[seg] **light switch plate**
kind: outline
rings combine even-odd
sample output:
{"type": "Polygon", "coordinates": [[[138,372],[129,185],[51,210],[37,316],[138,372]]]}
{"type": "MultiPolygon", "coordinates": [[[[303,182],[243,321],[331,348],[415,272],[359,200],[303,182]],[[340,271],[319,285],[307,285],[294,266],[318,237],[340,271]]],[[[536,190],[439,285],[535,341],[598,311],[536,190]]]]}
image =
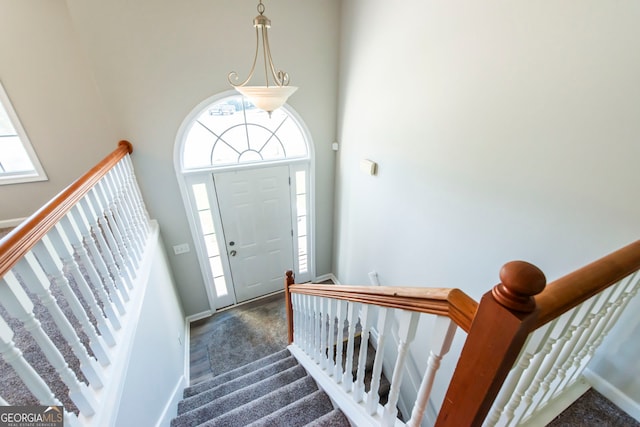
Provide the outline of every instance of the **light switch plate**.
{"type": "Polygon", "coordinates": [[[377,163],[367,159],[363,159],[360,163],[360,170],[366,174],[371,175],[371,176],[376,175],[377,171],[377,163]]]}
{"type": "Polygon", "coordinates": [[[190,248],[188,243],[184,243],[182,244],[181,244],[173,246],[174,254],[177,255],[178,255],[190,252],[190,248]]]}

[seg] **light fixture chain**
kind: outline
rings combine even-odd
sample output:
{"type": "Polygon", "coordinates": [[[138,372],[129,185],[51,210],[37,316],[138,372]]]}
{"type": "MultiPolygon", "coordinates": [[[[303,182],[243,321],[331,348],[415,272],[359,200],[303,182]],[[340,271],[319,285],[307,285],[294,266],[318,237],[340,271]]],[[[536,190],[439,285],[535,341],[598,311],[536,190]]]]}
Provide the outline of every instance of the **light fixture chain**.
{"type": "MultiPolygon", "coordinates": [[[[270,66],[271,70],[274,68],[270,52],[267,33],[267,29],[264,27],[262,27],[262,31],[263,51],[265,52],[264,57],[264,67],[266,83],[266,87],[269,87],[269,74],[268,70],[270,66]]],[[[278,84],[277,80],[275,84],[278,84]]],[[[276,78],[275,76],[274,74],[274,78],[276,78]]]]}

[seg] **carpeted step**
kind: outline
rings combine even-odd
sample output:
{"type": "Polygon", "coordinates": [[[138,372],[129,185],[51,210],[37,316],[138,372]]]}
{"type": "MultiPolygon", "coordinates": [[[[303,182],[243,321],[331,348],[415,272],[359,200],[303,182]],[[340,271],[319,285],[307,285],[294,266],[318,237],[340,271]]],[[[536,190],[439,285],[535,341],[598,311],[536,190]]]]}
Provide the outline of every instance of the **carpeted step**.
{"type": "Polygon", "coordinates": [[[246,374],[254,371],[266,365],[271,364],[285,358],[291,356],[290,352],[286,349],[270,355],[225,373],[219,375],[211,379],[186,388],[184,391],[183,396],[185,398],[192,396],[208,389],[212,388],[246,374]]]}
{"type": "Polygon", "coordinates": [[[316,383],[311,376],[308,375],[302,378],[268,394],[248,404],[239,407],[218,417],[204,423],[199,427],[243,427],[268,415],[283,407],[288,405],[318,390],[316,383]]]}
{"type": "Polygon", "coordinates": [[[332,411],[334,408],[327,394],[320,390],[306,396],[250,424],[249,427],[302,427],[332,411]]]}
{"type": "Polygon", "coordinates": [[[350,427],[351,425],[347,418],[340,409],[334,409],[334,410],[315,420],[305,425],[305,427],[350,427]]]}
{"type": "Polygon", "coordinates": [[[218,398],[236,391],[251,385],[298,365],[297,360],[292,356],[280,360],[227,382],[201,392],[197,394],[184,399],[178,404],[178,416],[184,413],[206,404],[218,398]]]}
{"type": "MultiPolygon", "coordinates": [[[[292,383],[307,376],[309,376],[301,365],[297,365],[282,372],[209,402],[190,411],[184,413],[178,416],[171,421],[171,427],[190,426],[197,425],[213,418],[218,417],[239,407],[244,406],[251,406],[253,401],[275,391],[277,392],[284,387],[288,387],[292,383]]],[[[273,400],[277,402],[278,398],[273,400]]],[[[286,402],[285,405],[291,402],[286,402]]]]}

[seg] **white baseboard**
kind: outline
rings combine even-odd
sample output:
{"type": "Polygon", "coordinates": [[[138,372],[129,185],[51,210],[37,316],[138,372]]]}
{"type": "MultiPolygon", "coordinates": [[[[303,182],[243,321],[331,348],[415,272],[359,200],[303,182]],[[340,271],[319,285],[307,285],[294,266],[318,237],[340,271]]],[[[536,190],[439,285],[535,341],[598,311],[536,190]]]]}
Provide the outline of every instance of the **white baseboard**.
{"type": "Polygon", "coordinates": [[[640,422],[640,403],[634,400],[598,374],[587,368],[583,373],[594,389],[604,396],[637,421],[640,422]]]}
{"type": "Polygon", "coordinates": [[[169,427],[171,423],[171,420],[177,416],[177,410],[178,404],[183,397],[182,393],[183,389],[188,386],[188,382],[183,375],[176,384],[172,393],[171,397],[166,404],[158,421],[156,424],[156,427],[169,427]]]}
{"type": "Polygon", "coordinates": [[[188,327],[190,323],[209,317],[213,315],[215,313],[211,310],[208,310],[188,316],[186,318],[187,327],[188,327]]]}
{"type": "Polygon", "coordinates": [[[328,273],[330,274],[326,274],[319,276],[315,277],[313,281],[314,283],[318,283],[327,280],[331,280],[337,285],[341,285],[341,284],[337,278],[333,273],[328,273]]]}
{"type": "Polygon", "coordinates": [[[15,227],[21,224],[26,218],[16,218],[12,219],[0,220],[0,228],[8,228],[15,227]]]}

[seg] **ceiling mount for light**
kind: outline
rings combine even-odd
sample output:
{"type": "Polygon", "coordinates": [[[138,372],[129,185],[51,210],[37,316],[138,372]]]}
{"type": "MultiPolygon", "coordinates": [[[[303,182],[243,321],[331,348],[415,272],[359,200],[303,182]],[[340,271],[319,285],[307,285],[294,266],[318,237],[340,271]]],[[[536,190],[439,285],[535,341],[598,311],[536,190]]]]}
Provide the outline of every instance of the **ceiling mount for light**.
{"type": "Polygon", "coordinates": [[[282,106],[287,100],[298,88],[294,86],[289,86],[289,74],[281,70],[276,70],[272,58],[268,38],[268,29],[271,25],[271,20],[264,15],[265,8],[261,0],[257,7],[259,14],[253,21],[253,25],[256,29],[256,48],[252,66],[248,76],[244,81],[240,82],[237,72],[233,71],[229,73],[228,78],[229,83],[239,92],[248,98],[257,107],[269,113],[282,106]],[[265,79],[266,81],[264,86],[249,86],[247,85],[253,76],[255,71],[261,44],[263,56],[265,79]],[[270,79],[270,74],[274,84],[270,84],[270,79]]]}

